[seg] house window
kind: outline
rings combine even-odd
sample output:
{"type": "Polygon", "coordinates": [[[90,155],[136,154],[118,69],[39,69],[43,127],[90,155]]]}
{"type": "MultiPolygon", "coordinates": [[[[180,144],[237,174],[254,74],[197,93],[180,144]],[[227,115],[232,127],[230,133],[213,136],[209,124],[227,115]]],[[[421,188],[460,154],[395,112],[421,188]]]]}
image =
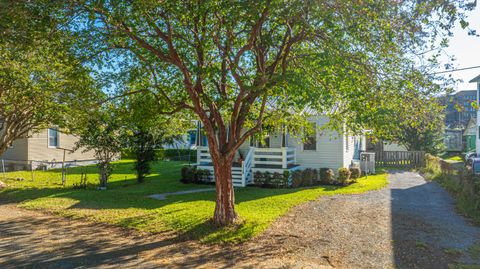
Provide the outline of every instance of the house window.
{"type": "Polygon", "coordinates": [[[49,130],[48,128],[48,147],[52,147],[55,148],[59,147],[59,133],[57,129],[50,128],[49,130]]]}
{"type": "Polygon", "coordinates": [[[303,145],[303,150],[310,151],[316,151],[317,147],[316,130],[316,124],[314,123],[311,125],[314,133],[308,134],[303,145]]]}
{"type": "Polygon", "coordinates": [[[265,138],[265,139],[258,141],[260,142],[259,145],[260,148],[269,148],[270,146],[270,137],[268,136],[266,137],[265,138]]]}
{"type": "Polygon", "coordinates": [[[190,145],[195,145],[196,143],[196,141],[197,135],[195,130],[191,130],[189,131],[188,132],[188,141],[190,145]]]}

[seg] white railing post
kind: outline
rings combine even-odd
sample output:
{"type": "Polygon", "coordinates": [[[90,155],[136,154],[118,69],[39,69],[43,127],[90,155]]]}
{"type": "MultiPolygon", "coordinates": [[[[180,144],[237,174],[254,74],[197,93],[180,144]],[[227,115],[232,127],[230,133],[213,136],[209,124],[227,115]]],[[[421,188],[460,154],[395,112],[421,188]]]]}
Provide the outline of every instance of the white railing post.
{"type": "MultiPolygon", "coordinates": [[[[246,174],[247,176],[246,167],[248,166],[247,161],[247,157],[242,163],[242,171],[241,169],[242,173],[241,176],[242,183],[241,183],[244,188],[246,185],[246,174]]],[[[248,157],[248,154],[247,155],[248,157]]]]}
{"type": "Polygon", "coordinates": [[[287,149],[289,148],[284,147],[283,146],[281,151],[282,153],[282,167],[283,169],[287,168],[287,149]]]}
{"type": "Polygon", "coordinates": [[[256,148],[254,147],[250,147],[250,150],[252,150],[252,158],[251,163],[252,167],[255,167],[255,156],[256,148]]]}

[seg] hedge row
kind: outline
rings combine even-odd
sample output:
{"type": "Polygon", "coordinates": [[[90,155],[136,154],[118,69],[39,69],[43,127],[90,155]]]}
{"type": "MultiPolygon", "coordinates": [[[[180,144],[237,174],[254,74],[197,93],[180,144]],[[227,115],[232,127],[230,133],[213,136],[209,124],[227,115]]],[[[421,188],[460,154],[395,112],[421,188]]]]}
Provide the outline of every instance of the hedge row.
{"type": "Polygon", "coordinates": [[[209,182],[210,171],[209,170],[201,169],[197,169],[197,167],[193,166],[183,166],[181,170],[181,177],[180,181],[187,184],[190,183],[205,183],[209,182]]]}
{"type": "Polygon", "coordinates": [[[336,178],[334,171],[328,168],[314,169],[308,169],[293,171],[291,174],[288,170],[282,174],[278,173],[262,172],[257,171],[254,175],[254,185],[261,187],[272,188],[283,188],[290,187],[294,188],[321,185],[338,185],[345,186],[354,183],[361,175],[361,170],[357,167],[349,168],[340,168],[338,171],[338,175],[336,178]]]}
{"type": "MultiPolygon", "coordinates": [[[[155,153],[156,160],[164,160],[185,161],[196,162],[197,155],[197,151],[193,149],[157,149],[156,148],[155,153]]],[[[134,149],[126,148],[128,149],[123,149],[121,153],[121,158],[124,159],[134,159],[135,157],[133,150],[134,149]]]]}
{"type": "Polygon", "coordinates": [[[273,173],[268,172],[263,172],[258,171],[254,173],[254,185],[259,186],[257,187],[272,188],[285,188],[289,186],[290,171],[286,170],[281,174],[277,172],[273,173]]]}

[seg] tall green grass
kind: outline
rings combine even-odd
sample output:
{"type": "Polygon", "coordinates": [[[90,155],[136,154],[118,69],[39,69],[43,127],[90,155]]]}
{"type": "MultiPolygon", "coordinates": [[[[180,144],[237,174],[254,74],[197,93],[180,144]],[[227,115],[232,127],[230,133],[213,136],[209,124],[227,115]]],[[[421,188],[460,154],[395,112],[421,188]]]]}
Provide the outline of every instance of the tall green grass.
{"type": "Polygon", "coordinates": [[[480,177],[473,175],[473,173],[465,167],[449,163],[437,157],[427,154],[426,159],[426,166],[422,171],[427,179],[437,182],[452,194],[456,201],[456,207],[459,212],[475,221],[478,224],[480,224],[480,177]]]}

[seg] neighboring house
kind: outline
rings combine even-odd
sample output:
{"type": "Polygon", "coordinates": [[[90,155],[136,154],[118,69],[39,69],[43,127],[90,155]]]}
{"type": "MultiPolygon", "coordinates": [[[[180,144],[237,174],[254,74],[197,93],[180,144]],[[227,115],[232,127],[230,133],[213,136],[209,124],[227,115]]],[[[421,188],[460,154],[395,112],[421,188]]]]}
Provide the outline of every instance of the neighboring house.
{"type": "Polygon", "coordinates": [[[190,130],[185,134],[181,135],[177,138],[171,143],[166,143],[162,145],[162,148],[167,149],[195,149],[196,147],[196,139],[197,135],[196,130],[190,130]]]}
{"type": "Polygon", "coordinates": [[[447,128],[445,131],[444,142],[446,149],[446,151],[451,152],[459,152],[463,151],[463,137],[464,129],[457,128],[453,129],[447,128]]]}
{"type": "MultiPolygon", "coordinates": [[[[234,186],[244,186],[253,183],[253,175],[256,171],[267,172],[265,171],[282,173],[286,170],[293,171],[299,169],[312,168],[316,169],[325,168],[331,168],[335,171],[339,168],[344,167],[348,167],[353,163],[360,163],[360,151],[366,150],[366,140],[364,136],[353,136],[342,134],[328,130],[319,131],[320,127],[328,123],[328,118],[324,116],[314,116],[309,119],[311,123],[316,125],[316,134],[309,137],[303,143],[301,138],[295,137],[285,130],[270,134],[266,140],[261,143],[252,140],[243,144],[240,148],[232,168],[232,174],[234,186]]],[[[205,135],[202,134],[200,124],[197,133],[201,134],[198,140],[197,157],[197,168],[204,169],[210,170],[213,176],[213,168],[205,135]]]]}
{"type": "Polygon", "coordinates": [[[445,113],[445,122],[446,126],[444,140],[446,151],[455,152],[462,151],[467,148],[472,148],[464,138],[471,139],[463,135],[466,131],[467,126],[472,118],[476,118],[477,114],[476,110],[472,104],[477,100],[477,91],[475,90],[458,91],[454,94],[444,97],[445,113]]]}
{"type": "Polygon", "coordinates": [[[367,139],[367,151],[373,152],[390,151],[408,151],[408,149],[404,146],[392,141],[378,141],[374,143],[371,138],[367,139]]]}
{"type": "Polygon", "coordinates": [[[10,167],[15,167],[15,169],[22,169],[27,166],[31,169],[30,164],[34,163],[34,169],[43,166],[48,168],[61,166],[64,156],[66,162],[81,162],[77,164],[90,164],[95,161],[94,151],[84,152],[80,149],[76,151],[72,151],[78,138],[73,135],[65,134],[54,128],[49,129],[44,129],[27,137],[15,140],[7,150],[0,158],[4,160],[10,167]]]}
{"type": "Polygon", "coordinates": [[[444,102],[445,107],[446,105],[445,112],[446,116],[445,119],[445,123],[448,128],[459,128],[463,129],[471,118],[476,118],[476,111],[472,104],[473,102],[477,100],[477,95],[476,90],[466,90],[464,91],[459,91],[453,94],[446,96],[444,102]]]}
{"type": "Polygon", "coordinates": [[[466,127],[463,133],[465,151],[468,152],[475,151],[476,149],[476,138],[477,126],[477,122],[476,118],[471,118],[466,127]]]}
{"type": "Polygon", "coordinates": [[[383,150],[386,151],[408,151],[406,147],[397,143],[393,142],[383,142],[383,150]]]}
{"type": "MultiPolygon", "coordinates": [[[[476,116],[477,119],[476,124],[476,132],[475,130],[476,137],[476,141],[475,145],[477,156],[480,156],[480,110],[477,110],[476,113],[477,113],[476,116]]],[[[477,103],[479,103],[480,97],[480,75],[479,75],[468,82],[472,83],[476,83],[477,85],[477,103]]]]}

